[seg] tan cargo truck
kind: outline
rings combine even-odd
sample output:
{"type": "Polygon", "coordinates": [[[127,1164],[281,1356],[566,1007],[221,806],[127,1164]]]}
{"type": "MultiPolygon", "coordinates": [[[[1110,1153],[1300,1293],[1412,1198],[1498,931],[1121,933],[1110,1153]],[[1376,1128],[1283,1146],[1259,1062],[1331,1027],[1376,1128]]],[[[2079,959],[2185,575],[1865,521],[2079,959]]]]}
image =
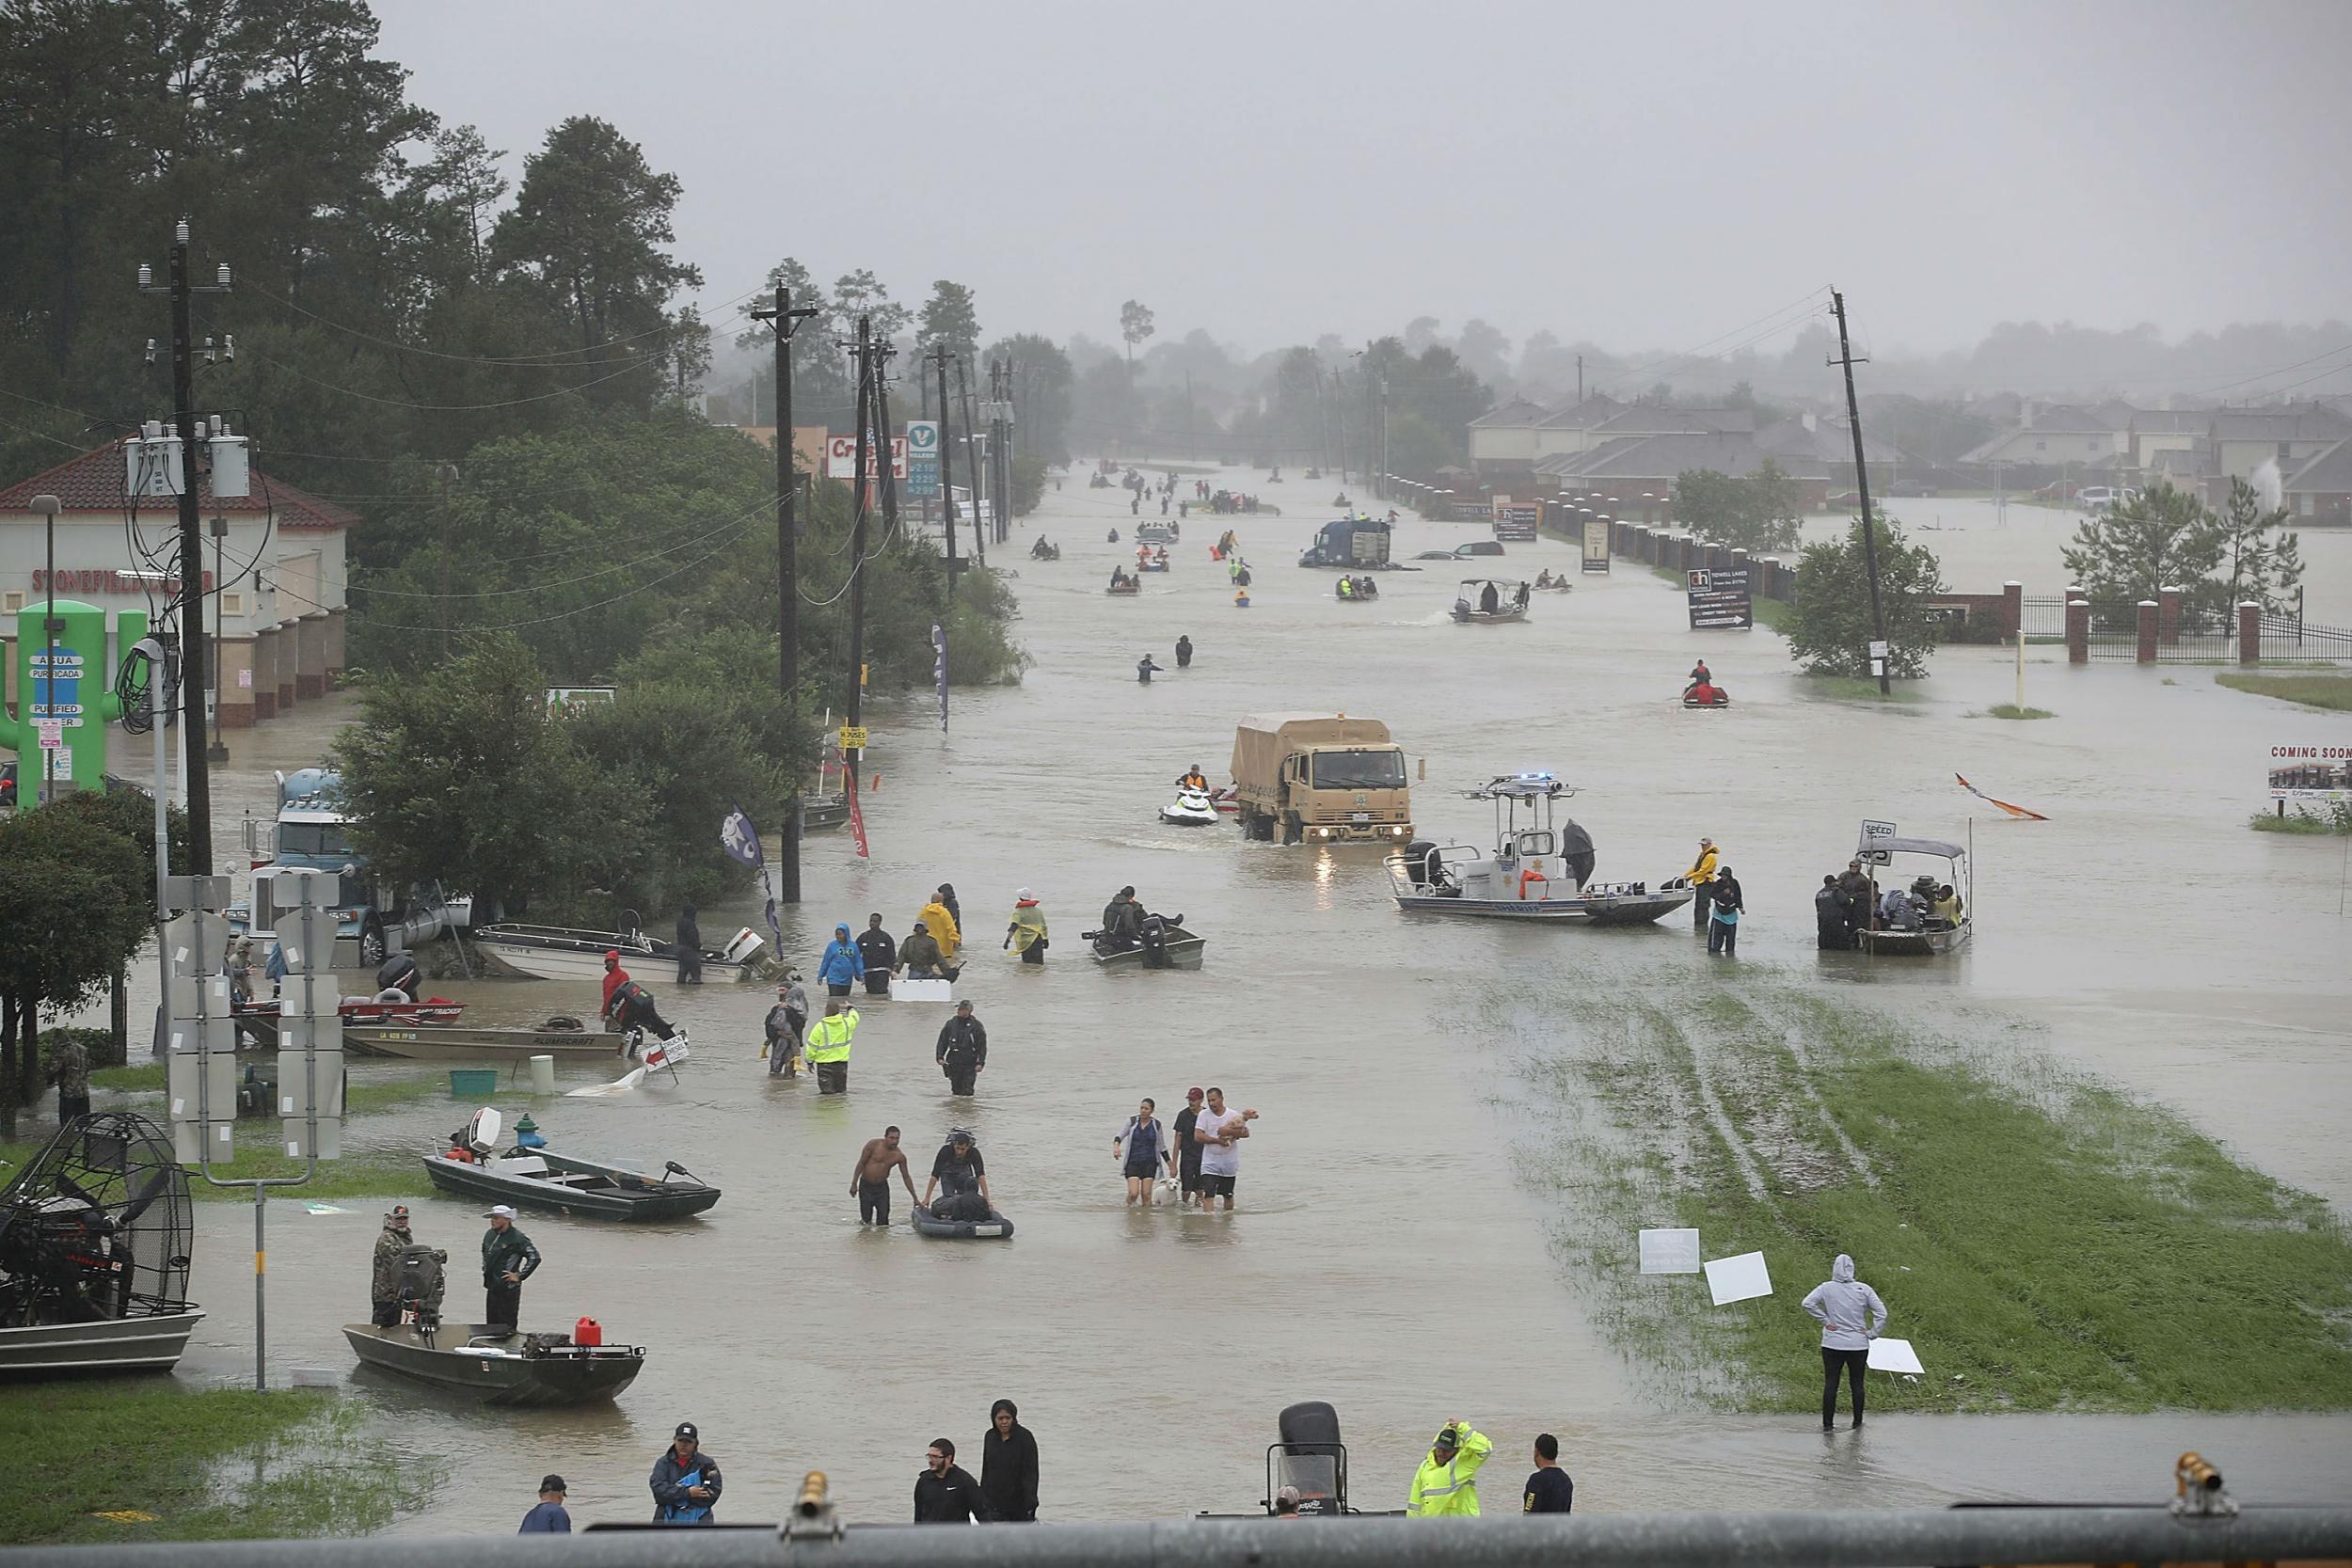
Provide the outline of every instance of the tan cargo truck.
{"type": "Polygon", "coordinates": [[[1413,835],[1406,760],[1382,721],[1342,715],[1272,714],[1246,718],[1237,727],[1232,764],[1241,824],[1250,838],[1286,843],[1376,842],[1400,847],[1413,835]]]}

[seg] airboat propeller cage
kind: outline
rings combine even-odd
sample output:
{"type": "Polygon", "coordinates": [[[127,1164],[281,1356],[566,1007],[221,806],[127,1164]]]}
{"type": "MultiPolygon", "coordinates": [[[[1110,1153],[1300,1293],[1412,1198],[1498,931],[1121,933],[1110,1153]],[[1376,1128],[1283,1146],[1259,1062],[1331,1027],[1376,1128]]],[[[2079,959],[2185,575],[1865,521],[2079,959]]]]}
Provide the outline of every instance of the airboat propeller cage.
{"type": "Polygon", "coordinates": [[[186,1176],[175,1161],[170,1138],[151,1121],[128,1112],[104,1112],[77,1117],[33,1155],[0,1196],[0,1324],[10,1326],[151,1317],[187,1311],[185,1294],[194,1234],[186,1176]]]}

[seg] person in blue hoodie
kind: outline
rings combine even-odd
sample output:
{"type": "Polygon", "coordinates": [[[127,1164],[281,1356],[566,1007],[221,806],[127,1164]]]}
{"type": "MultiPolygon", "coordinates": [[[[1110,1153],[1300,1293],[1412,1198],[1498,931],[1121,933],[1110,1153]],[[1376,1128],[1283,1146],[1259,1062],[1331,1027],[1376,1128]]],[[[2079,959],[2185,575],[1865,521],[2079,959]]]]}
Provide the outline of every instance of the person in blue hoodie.
{"type": "Polygon", "coordinates": [[[818,966],[818,977],[826,985],[829,997],[847,997],[853,983],[863,978],[867,971],[857,946],[851,940],[849,926],[844,923],[836,926],[834,938],[825,949],[818,966]]]}
{"type": "Polygon", "coordinates": [[[1850,1378],[1854,1428],[1863,1424],[1868,1344],[1881,1334],[1888,1317],[1888,1309],[1872,1287],[1856,1279],[1852,1258],[1841,1253],[1835,1258],[1830,1279],[1818,1286],[1803,1299],[1802,1309],[1822,1324],[1821,1352],[1824,1372],[1822,1430],[1833,1429],[1840,1372],[1850,1378]]]}

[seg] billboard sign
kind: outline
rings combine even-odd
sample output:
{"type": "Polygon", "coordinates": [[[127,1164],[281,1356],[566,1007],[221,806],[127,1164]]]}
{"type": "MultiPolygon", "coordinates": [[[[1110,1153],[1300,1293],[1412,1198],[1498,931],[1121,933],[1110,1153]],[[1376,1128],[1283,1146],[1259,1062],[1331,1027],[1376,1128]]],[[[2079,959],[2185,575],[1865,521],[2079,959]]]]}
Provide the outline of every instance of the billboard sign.
{"type": "Polygon", "coordinates": [[[1516,502],[1508,498],[1496,498],[1491,504],[1491,524],[1494,538],[1504,541],[1534,541],[1538,537],[1542,510],[1540,502],[1516,502]]]}
{"type": "MultiPolygon", "coordinates": [[[[826,443],[825,477],[854,482],[857,476],[858,459],[858,440],[851,436],[828,436],[826,443]]],[[[908,477],[907,440],[903,437],[894,437],[890,444],[893,478],[903,483],[908,477]]]]}
{"type": "Polygon", "coordinates": [[[1611,571],[1611,523],[1607,518],[1588,517],[1584,522],[1582,531],[1581,572],[1606,574],[1611,571]]]}
{"type": "Polygon", "coordinates": [[[1747,568],[1731,569],[1693,569],[1686,572],[1686,594],[1690,626],[1694,629],[1745,629],[1753,627],[1753,610],[1747,568]]]}
{"type": "Polygon", "coordinates": [[[938,499],[941,494],[940,423],[932,420],[916,420],[908,422],[903,441],[908,497],[919,500],[938,499]]]}
{"type": "Polygon", "coordinates": [[[2268,748],[2268,797],[2274,800],[2352,800],[2352,744],[2275,744],[2268,748]]]}

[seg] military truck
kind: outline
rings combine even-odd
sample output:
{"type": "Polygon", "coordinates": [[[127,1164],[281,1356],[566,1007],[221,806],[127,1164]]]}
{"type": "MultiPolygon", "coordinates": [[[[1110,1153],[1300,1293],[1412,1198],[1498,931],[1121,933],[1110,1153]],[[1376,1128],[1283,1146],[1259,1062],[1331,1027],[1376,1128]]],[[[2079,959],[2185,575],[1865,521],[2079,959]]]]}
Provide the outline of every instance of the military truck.
{"type": "Polygon", "coordinates": [[[1241,826],[1249,838],[1286,844],[1363,842],[1400,847],[1413,836],[1406,759],[1381,721],[1338,715],[1270,714],[1246,718],[1237,727],[1232,764],[1241,826]]]}

